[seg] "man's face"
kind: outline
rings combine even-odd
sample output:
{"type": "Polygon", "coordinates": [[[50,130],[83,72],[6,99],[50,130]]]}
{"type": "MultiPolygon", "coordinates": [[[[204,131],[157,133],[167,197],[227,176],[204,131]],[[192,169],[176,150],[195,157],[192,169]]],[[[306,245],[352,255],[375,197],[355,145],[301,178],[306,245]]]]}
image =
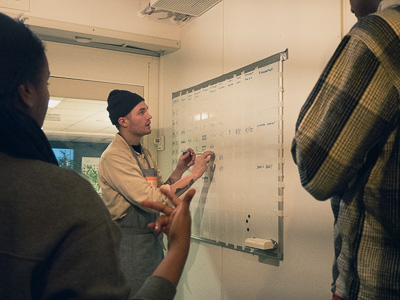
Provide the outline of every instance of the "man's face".
{"type": "Polygon", "coordinates": [[[383,0],[350,0],[351,10],[355,15],[358,19],[365,16],[376,12],[380,3],[383,0]]]}
{"type": "Polygon", "coordinates": [[[128,125],[128,129],[131,134],[140,137],[142,137],[151,133],[151,121],[150,121],[152,117],[149,113],[148,111],[148,107],[144,101],[142,101],[134,107],[131,111],[126,117],[129,123],[128,125]]]}

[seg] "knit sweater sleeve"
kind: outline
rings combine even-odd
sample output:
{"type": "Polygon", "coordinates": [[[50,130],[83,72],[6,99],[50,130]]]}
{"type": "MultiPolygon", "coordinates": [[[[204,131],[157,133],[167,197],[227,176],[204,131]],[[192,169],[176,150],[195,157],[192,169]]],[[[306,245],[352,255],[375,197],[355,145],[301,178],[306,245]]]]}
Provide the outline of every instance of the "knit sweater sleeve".
{"type": "Polygon", "coordinates": [[[344,192],[354,180],[356,175],[361,169],[374,147],[385,138],[385,134],[397,111],[397,91],[382,64],[382,60],[378,55],[381,51],[377,48],[380,43],[368,34],[368,23],[361,28],[354,28],[350,34],[344,38],[326,67],[306,102],[302,108],[296,126],[296,131],[292,146],[292,155],[299,169],[301,182],[305,189],[317,199],[324,200],[344,192]]]}
{"type": "Polygon", "coordinates": [[[176,293],[176,288],[171,282],[164,278],[159,276],[150,276],[146,281],[139,291],[135,294],[134,300],[166,300],[173,299],[176,293]]]}

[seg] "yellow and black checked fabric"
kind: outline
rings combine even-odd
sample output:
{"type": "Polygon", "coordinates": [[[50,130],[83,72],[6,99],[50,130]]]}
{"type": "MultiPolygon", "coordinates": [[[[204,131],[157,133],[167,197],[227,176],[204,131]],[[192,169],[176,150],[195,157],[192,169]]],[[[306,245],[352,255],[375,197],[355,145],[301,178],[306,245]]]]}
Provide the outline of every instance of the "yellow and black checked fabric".
{"type": "Polygon", "coordinates": [[[331,199],[335,224],[335,260],[333,268],[333,292],[345,299],[400,299],[400,121],[400,6],[396,6],[361,19],[341,42],[302,108],[296,126],[296,131],[292,146],[292,155],[298,167],[302,184],[307,191],[319,200],[331,199]]]}

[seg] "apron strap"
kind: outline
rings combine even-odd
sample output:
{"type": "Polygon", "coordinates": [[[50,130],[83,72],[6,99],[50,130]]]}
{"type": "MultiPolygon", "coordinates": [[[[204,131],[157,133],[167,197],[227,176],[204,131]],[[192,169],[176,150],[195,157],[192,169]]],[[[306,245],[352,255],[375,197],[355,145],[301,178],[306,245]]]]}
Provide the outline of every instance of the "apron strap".
{"type": "MultiPolygon", "coordinates": [[[[132,147],[130,147],[131,149],[132,154],[134,158],[135,158],[140,169],[144,177],[146,177],[145,173],[141,165],[137,155],[135,151],[134,151],[132,147]]],[[[144,153],[144,157],[147,163],[148,167],[148,169],[152,169],[150,165],[146,155],[144,153]]]]}

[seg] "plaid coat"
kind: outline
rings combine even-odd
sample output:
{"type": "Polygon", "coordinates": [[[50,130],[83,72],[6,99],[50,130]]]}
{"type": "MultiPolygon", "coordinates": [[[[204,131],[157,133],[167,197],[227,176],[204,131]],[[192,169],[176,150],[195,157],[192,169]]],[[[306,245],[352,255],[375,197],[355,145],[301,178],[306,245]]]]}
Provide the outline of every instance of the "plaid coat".
{"type": "Polygon", "coordinates": [[[333,55],[301,110],[296,126],[296,131],[292,146],[292,155],[298,167],[302,184],[307,191],[317,199],[322,200],[330,198],[334,216],[334,230],[335,258],[334,262],[332,292],[345,299],[400,299],[400,151],[399,104],[400,94],[400,6],[396,6],[362,18],[344,38],[333,55]]]}

